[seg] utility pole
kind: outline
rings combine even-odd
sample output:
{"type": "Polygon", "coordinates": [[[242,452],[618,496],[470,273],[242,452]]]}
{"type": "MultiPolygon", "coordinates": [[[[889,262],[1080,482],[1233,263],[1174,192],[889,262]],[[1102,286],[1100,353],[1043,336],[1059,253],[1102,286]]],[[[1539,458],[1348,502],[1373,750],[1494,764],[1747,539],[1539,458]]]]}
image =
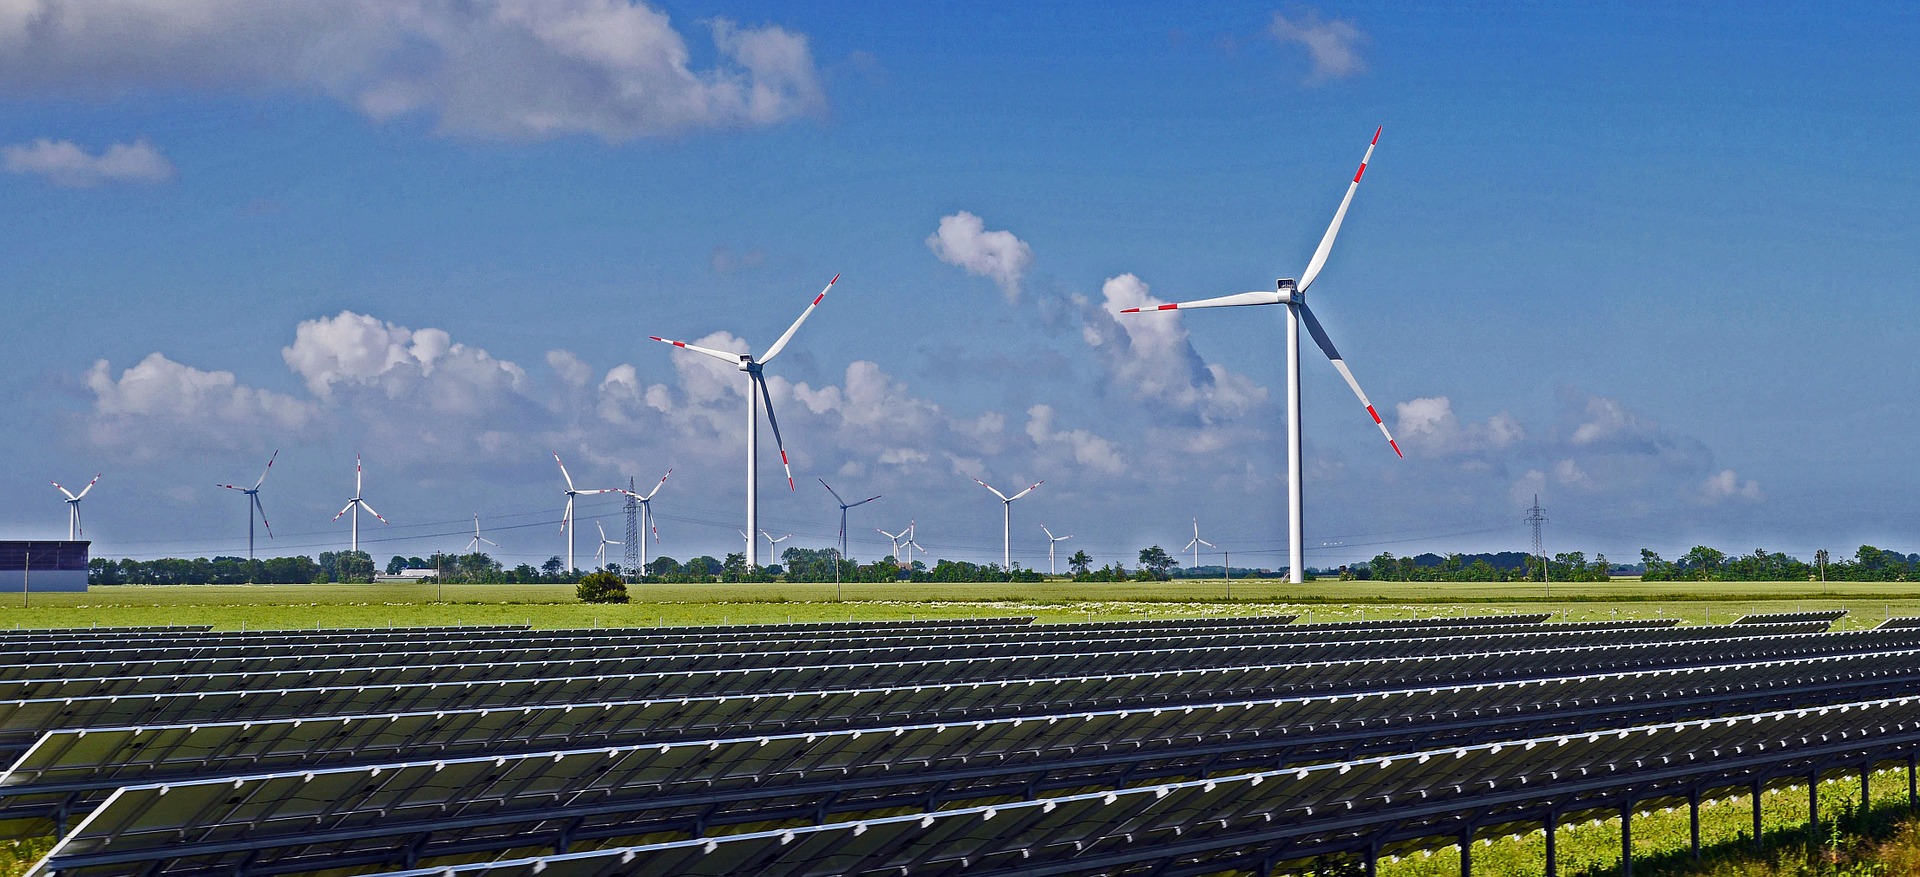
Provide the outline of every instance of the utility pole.
{"type": "Polygon", "coordinates": [[[1231,574],[1230,551],[1223,550],[1223,554],[1224,572],[1226,584],[1226,599],[1230,602],[1232,598],[1231,591],[1231,574]]]}
{"type": "Polygon", "coordinates": [[[1546,588],[1546,595],[1551,596],[1548,560],[1544,552],[1542,533],[1542,525],[1547,521],[1536,494],[1528,516],[1523,520],[1531,526],[1533,554],[1539,559],[1543,583],[1546,588]]]}
{"type": "Polygon", "coordinates": [[[30,582],[29,582],[31,559],[31,554],[29,550],[25,555],[25,562],[23,565],[23,608],[30,608],[30,582]]]}

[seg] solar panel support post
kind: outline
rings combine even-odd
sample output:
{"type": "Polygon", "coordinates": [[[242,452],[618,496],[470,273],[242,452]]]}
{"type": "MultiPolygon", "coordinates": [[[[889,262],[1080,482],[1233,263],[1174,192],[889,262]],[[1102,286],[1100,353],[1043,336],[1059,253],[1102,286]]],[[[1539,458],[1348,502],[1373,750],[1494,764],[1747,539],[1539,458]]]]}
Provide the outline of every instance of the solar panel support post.
{"type": "Polygon", "coordinates": [[[1870,788],[1870,776],[1873,766],[1871,756],[1860,768],[1860,814],[1863,821],[1871,809],[1870,788]]]}
{"type": "Polygon", "coordinates": [[[1377,863],[1379,856],[1380,844],[1377,840],[1370,840],[1364,852],[1363,867],[1364,877],[1377,877],[1377,863]]]}
{"type": "Polygon", "coordinates": [[[1474,832],[1471,826],[1463,829],[1459,842],[1461,877],[1471,877],[1472,871],[1472,845],[1474,832]]]}
{"type": "Polygon", "coordinates": [[[1809,775],[1808,797],[1809,805],[1809,817],[1808,828],[1812,846],[1817,846],[1820,839],[1820,821],[1818,787],[1820,779],[1820,772],[1816,767],[1809,775]]]}
{"type": "Polygon", "coordinates": [[[1764,839],[1762,821],[1762,798],[1764,790],[1764,780],[1755,780],[1752,787],[1752,819],[1753,843],[1755,852],[1764,852],[1764,839]]]}
{"type": "Polygon", "coordinates": [[[1545,816],[1544,823],[1545,850],[1544,855],[1544,877],[1558,877],[1556,837],[1557,831],[1557,814],[1550,809],[1545,816]]]}
{"type": "Polygon", "coordinates": [[[1630,797],[1621,806],[1622,831],[1621,836],[1622,854],[1621,871],[1622,877],[1632,877],[1633,852],[1632,843],[1632,823],[1633,807],[1630,797]]]}
{"type": "Polygon", "coordinates": [[[1920,757],[1910,753],[1907,760],[1909,779],[1909,794],[1908,805],[1910,809],[1920,809],[1920,769],[1920,757]]]}
{"type": "Polygon", "coordinates": [[[1701,860],[1700,804],[1700,791],[1696,788],[1689,790],[1690,836],[1692,858],[1697,862],[1701,860]]]}

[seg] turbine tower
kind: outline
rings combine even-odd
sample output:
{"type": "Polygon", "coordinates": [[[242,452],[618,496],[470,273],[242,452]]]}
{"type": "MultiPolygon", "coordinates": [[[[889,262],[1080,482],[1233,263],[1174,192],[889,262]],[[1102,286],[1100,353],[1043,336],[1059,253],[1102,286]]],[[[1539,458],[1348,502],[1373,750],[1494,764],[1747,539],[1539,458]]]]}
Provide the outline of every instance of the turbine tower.
{"type": "Polygon", "coordinates": [[[1404,455],[1306,302],[1306,292],[1323,268],[1381,133],[1378,128],[1327,230],[1299,280],[1280,279],[1274,292],[1256,291],[1193,301],[1161,304],[1150,308],[1123,308],[1121,314],[1201,308],[1280,304],[1286,306],[1286,366],[1289,497],[1289,581],[1303,583],[1303,507],[1299,357],[1299,332],[1302,321],[1317,344],[1351,388],[1399,457],[1404,455]]]}
{"type": "Polygon", "coordinates": [[[924,547],[919,545],[916,540],[915,533],[916,535],[917,522],[911,521],[907,533],[907,540],[905,544],[907,551],[907,559],[906,566],[911,571],[913,563],[912,555],[915,550],[925,551],[924,547]]]}
{"type": "Polygon", "coordinates": [[[775,546],[779,543],[788,539],[794,535],[790,533],[777,538],[771,536],[771,534],[763,530],[760,535],[768,541],[768,556],[769,562],[777,558],[775,546]]]}
{"type": "Polygon", "coordinates": [[[750,353],[737,354],[688,344],[655,336],[648,336],[653,340],[722,360],[733,365],[748,376],[748,421],[746,433],[747,480],[746,495],[745,562],[750,569],[759,565],[757,557],[757,543],[751,535],[759,530],[757,519],[757,433],[761,404],[765,404],[767,420],[772,431],[789,481],[790,490],[794,489],[791,470],[780,434],[762,369],[782,351],[796,332],[823,300],[840,277],[837,273],[801,314],[764,354],[757,358],[750,353]]]}
{"type": "Polygon", "coordinates": [[[49,482],[65,496],[65,501],[69,508],[69,541],[75,541],[82,531],[79,503],[90,491],[100,478],[99,473],[76,495],[56,482],[49,482]]]}
{"type": "Polygon", "coordinates": [[[1049,541],[1049,575],[1056,575],[1055,560],[1055,546],[1058,542],[1072,539],[1073,535],[1061,536],[1054,536],[1048,528],[1042,523],[1041,528],[1046,535],[1049,541]]]}
{"type": "Polygon", "coordinates": [[[377,519],[384,525],[389,523],[362,499],[363,475],[363,466],[360,456],[356,454],[356,486],[354,494],[343,508],[332,520],[337,522],[342,515],[352,512],[351,527],[351,551],[358,553],[359,512],[363,508],[377,519]]]}
{"type": "Polygon", "coordinates": [[[568,574],[572,573],[575,569],[574,504],[575,496],[618,492],[618,488],[610,489],[592,489],[582,490],[576,488],[565,466],[556,453],[553,454],[566,483],[565,495],[566,499],[561,527],[566,539],[567,557],[566,561],[568,574]]]}
{"type": "Polygon", "coordinates": [[[599,532],[600,539],[596,554],[597,566],[595,571],[602,571],[606,569],[605,553],[607,545],[623,545],[624,543],[607,539],[602,525],[596,520],[596,527],[599,532]]]}
{"type": "Polygon", "coordinates": [[[1212,543],[1200,538],[1197,523],[1197,517],[1193,521],[1193,539],[1182,549],[1193,551],[1193,559],[1191,569],[1198,569],[1198,546],[1204,545],[1210,548],[1217,547],[1212,543]]]}
{"type": "Polygon", "coordinates": [[[631,489],[621,491],[627,494],[630,503],[637,504],[639,516],[638,529],[640,566],[638,575],[647,575],[648,564],[649,534],[657,541],[658,534],[650,508],[650,501],[664,485],[672,471],[671,467],[648,493],[642,495],[631,489]]]}
{"type": "Polygon", "coordinates": [[[249,560],[255,559],[254,542],[255,544],[254,521],[256,510],[261,524],[267,530],[268,536],[272,538],[271,530],[259,498],[261,487],[277,456],[277,449],[271,453],[268,463],[253,488],[249,489],[230,484],[218,484],[221,488],[240,491],[248,497],[249,511],[249,560]]]}
{"type": "Polygon", "coordinates": [[[1037,482],[1022,490],[1011,497],[1007,496],[978,478],[973,478],[976,482],[994,494],[1003,504],[1003,568],[1011,575],[1010,554],[1010,509],[1011,503],[1025,496],[1045,482],[1037,482]]]}
{"type": "Polygon", "coordinates": [[[479,518],[477,512],[473,515],[475,527],[473,539],[468,544],[466,551],[469,555],[481,552],[480,544],[491,545],[497,549],[501,546],[497,543],[482,537],[479,518]]]}
{"type": "Polygon", "coordinates": [[[847,503],[822,479],[818,479],[822,484],[834,497],[840,508],[841,520],[839,534],[839,543],[840,555],[843,559],[847,552],[847,510],[879,499],[881,495],[876,495],[851,504],[847,503]]]}

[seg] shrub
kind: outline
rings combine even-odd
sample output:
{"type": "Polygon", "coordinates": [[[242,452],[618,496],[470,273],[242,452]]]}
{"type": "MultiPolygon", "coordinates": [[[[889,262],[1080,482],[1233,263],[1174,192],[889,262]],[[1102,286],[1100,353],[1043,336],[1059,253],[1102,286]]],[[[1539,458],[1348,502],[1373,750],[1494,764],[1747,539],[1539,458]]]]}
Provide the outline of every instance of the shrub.
{"type": "Polygon", "coordinates": [[[625,584],[620,577],[608,572],[595,572],[582,577],[577,585],[576,592],[581,601],[591,603],[628,603],[630,598],[625,584]]]}

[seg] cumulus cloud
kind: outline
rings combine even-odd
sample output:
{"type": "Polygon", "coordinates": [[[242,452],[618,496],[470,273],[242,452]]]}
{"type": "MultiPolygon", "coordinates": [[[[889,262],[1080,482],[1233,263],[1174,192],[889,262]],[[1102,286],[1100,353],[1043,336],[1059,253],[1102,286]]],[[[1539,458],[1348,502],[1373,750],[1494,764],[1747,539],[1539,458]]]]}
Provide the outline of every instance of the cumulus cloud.
{"type": "Polygon", "coordinates": [[[1761,501],[1764,495],[1757,481],[1750,479],[1742,481],[1733,469],[1724,469],[1706,478],[1701,487],[1702,496],[1711,504],[1731,500],[1761,501]]]}
{"type": "Polygon", "coordinates": [[[591,378],[592,368],[571,351],[561,350],[548,351],[545,357],[548,366],[568,385],[574,387],[584,387],[591,378]]]}
{"type": "Polygon", "coordinates": [[[1268,30],[1269,35],[1283,45],[1298,44],[1307,50],[1312,65],[1307,81],[1311,83],[1355,77],[1367,70],[1358,48],[1367,41],[1366,35],[1350,21],[1339,19],[1325,19],[1318,10],[1309,7],[1298,9],[1293,17],[1281,12],[1275,13],[1268,30]]]}
{"type": "Polygon", "coordinates": [[[111,144],[96,155],[70,141],[41,138],[29,144],[0,147],[0,161],[8,172],[42,177],[55,185],[78,188],[94,187],[112,183],[158,183],[171,180],[175,168],[160,152],[144,139],[127,144],[111,144]]]}
{"type": "Polygon", "coordinates": [[[1111,441],[1084,429],[1059,430],[1054,427],[1055,411],[1051,405],[1033,405],[1028,411],[1029,420],[1024,432],[1041,449],[1060,449],[1074,463],[1108,475],[1120,474],[1126,469],[1118,447],[1111,441]]]}
{"type": "Polygon", "coordinates": [[[1265,400],[1266,390],[1248,378],[1204,361],[1193,347],[1181,319],[1175,314],[1152,314],[1120,321],[1113,314],[1121,308],[1136,307],[1150,309],[1161,302],[1150,295],[1148,285],[1132,273],[1107,279],[1102,286],[1102,301],[1097,304],[1080,295],[1072,299],[1081,312],[1083,340],[1094,349],[1115,382],[1136,398],[1156,401],[1166,413],[1181,415],[1197,425],[1214,424],[1238,418],[1265,400]]]}
{"type": "Polygon", "coordinates": [[[345,311],[333,317],[304,321],[297,326],[293,345],[282,349],[283,360],[317,398],[328,399],[343,391],[372,392],[390,399],[409,399],[420,407],[416,410],[469,416],[489,413],[511,396],[524,396],[529,388],[524,368],[492,357],[484,350],[453,342],[447,331],[431,328],[415,330],[388,323],[368,315],[345,311]]]}
{"type": "Polygon", "coordinates": [[[1526,431],[1515,417],[1506,412],[1497,413],[1481,424],[1462,423],[1453,411],[1451,399],[1445,396],[1419,398],[1396,404],[1395,434],[1408,450],[1435,456],[1453,456],[1482,453],[1507,448],[1526,438],[1526,431]]]}
{"type": "Polygon", "coordinates": [[[1007,230],[986,231],[981,218],[967,211],[961,211],[941,219],[935,232],[926,239],[926,244],[941,261],[961,268],[970,274],[987,277],[997,284],[1010,302],[1018,299],[1021,282],[1032,261],[1030,246],[1007,230]]]}
{"type": "Polygon", "coordinates": [[[229,448],[249,445],[248,438],[305,429],[316,421],[319,409],[311,402],[241,384],[232,372],[202,370],[173,361],[157,351],[115,377],[107,360],[98,360],[82,377],[94,397],[88,424],[88,436],[96,446],[125,450],[140,458],[162,456],[183,446],[229,448]]]}
{"type": "Polygon", "coordinates": [[[0,5],[0,91],[16,93],[73,92],[109,95],[156,88],[279,89],[325,93],[379,120],[416,113],[433,118],[444,133],[519,139],[585,134],[613,141],[707,129],[767,126],[820,111],[826,102],[807,37],[775,25],[747,27],[722,19],[705,24],[716,57],[712,66],[697,67],[687,40],[664,12],[637,0],[568,0],[537,4],[508,0],[344,0],[332,3],[257,3],[250,0],[41,0],[0,5]]]}

